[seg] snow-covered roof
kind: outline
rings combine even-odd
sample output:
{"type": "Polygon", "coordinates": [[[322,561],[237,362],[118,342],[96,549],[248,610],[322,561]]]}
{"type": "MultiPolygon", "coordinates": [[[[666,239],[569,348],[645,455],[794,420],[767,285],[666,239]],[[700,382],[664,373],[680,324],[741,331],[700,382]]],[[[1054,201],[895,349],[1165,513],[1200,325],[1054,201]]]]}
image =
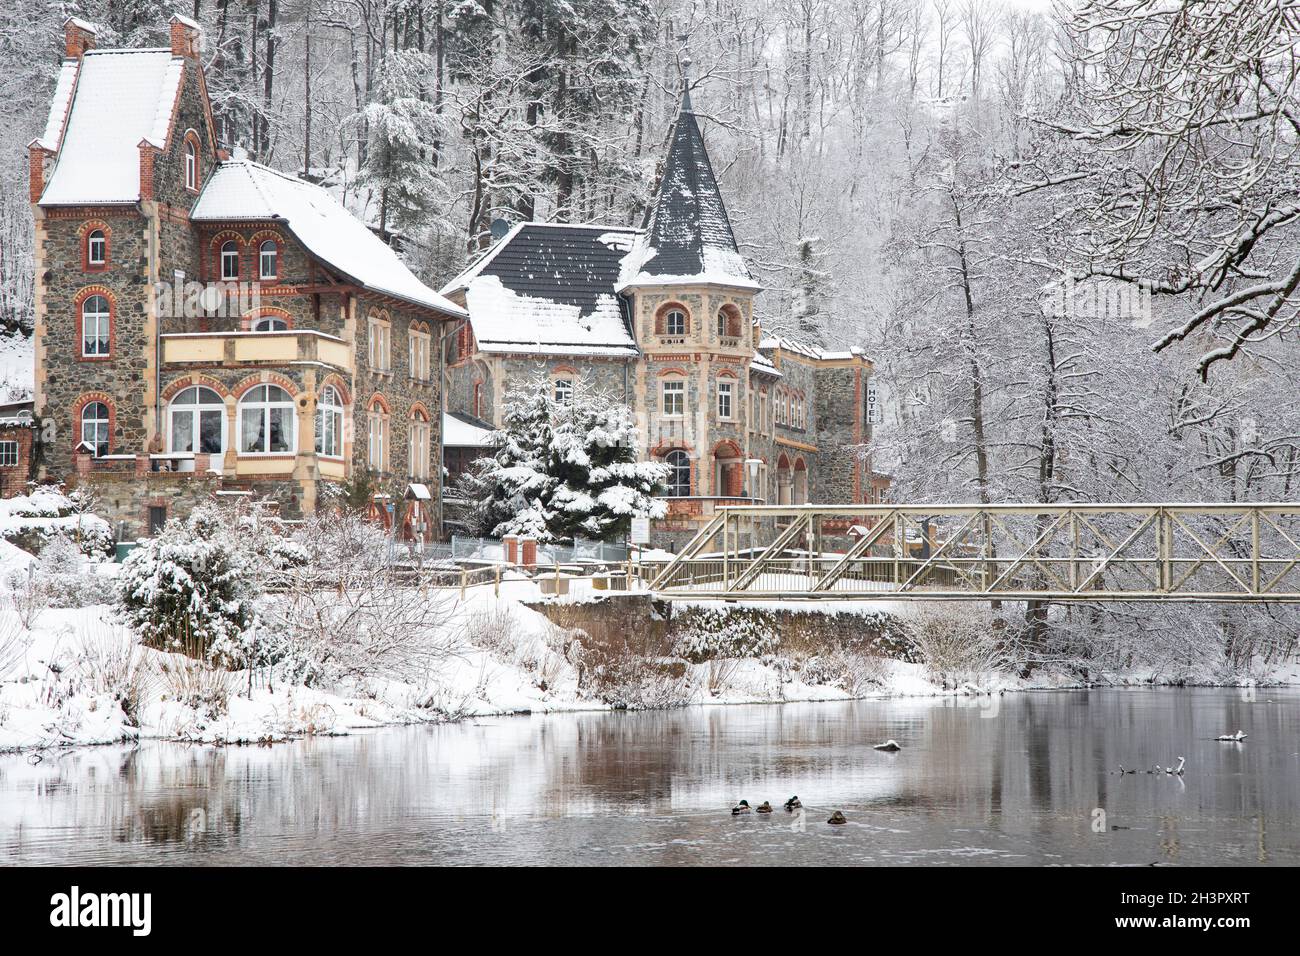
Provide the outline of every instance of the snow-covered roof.
{"type": "Polygon", "coordinates": [[[624,265],[619,288],[644,284],[681,284],[710,283],[757,289],[739,252],[725,206],[688,94],[684,95],[656,196],[646,215],[644,231],[624,265]]]}
{"type": "Polygon", "coordinates": [[[173,57],[170,49],[90,50],[83,55],[79,69],[75,61],[65,62],[60,72],[51,111],[39,145],[57,151],[56,163],[40,200],[40,205],[120,204],[137,202],[140,198],[139,145],[142,140],[160,148],[164,147],[184,68],[184,58],[173,57]]]}
{"type": "Polygon", "coordinates": [[[485,352],[568,355],[630,356],[638,353],[623,302],[614,292],[622,261],[639,233],[633,228],[527,223],[517,225],[477,261],[443,288],[445,294],[464,293],[477,346],[485,352]]]}
{"type": "Polygon", "coordinates": [[[494,430],[488,423],[464,414],[444,411],[442,421],[442,444],[446,447],[488,447],[492,445],[491,436],[494,430]]]}
{"type": "Polygon", "coordinates": [[[769,358],[761,353],[755,353],[751,361],[750,366],[751,370],[760,373],[775,377],[782,377],[782,374],[771,361],[769,358]]]}
{"type": "Polygon", "coordinates": [[[774,334],[762,337],[758,349],[770,351],[779,350],[822,361],[843,360],[865,357],[861,349],[852,346],[848,349],[828,350],[802,343],[784,336],[774,334]]]}
{"type": "Polygon", "coordinates": [[[322,188],[250,161],[221,162],[209,178],[191,213],[191,221],[281,220],[312,255],[365,288],[461,318],[466,312],[421,282],[387,245],[322,188]]]}

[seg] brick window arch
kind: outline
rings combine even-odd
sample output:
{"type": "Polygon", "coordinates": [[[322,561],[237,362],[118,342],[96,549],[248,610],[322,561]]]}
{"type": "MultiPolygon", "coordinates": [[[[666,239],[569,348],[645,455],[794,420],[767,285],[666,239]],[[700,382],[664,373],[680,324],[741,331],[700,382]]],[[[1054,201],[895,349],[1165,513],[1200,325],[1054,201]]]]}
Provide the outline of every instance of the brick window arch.
{"type": "Polygon", "coordinates": [[[663,336],[683,336],[690,333],[690,312],[684,304],[675,301],[666,303],[657,310],[655,318],[655,334],[663,336]]]}
{"type": "Polygon", "coordinates": [[[89,286],[80,291],[74,301],[76,333],[76,354],[79,361],[100,361],[112,359],[114,349],[116,308],[115,298],[111,290],[103,286],[89,286]]]}
{"type": "Polygon", "coordinates": [[[202,179],[201,160],[201,145],[198,135],[193,129],[188,129],[184,136],[182,155],[182,170],[184,187],[190,192],[197,193],[202,179]]]}
{"type": "Polygon", "coordinates": [[[81,238],[82,270],[89,272],[105,271],[109,267],[111,248],[111,229],[104,221],[92,220],[82,224],[78,231],[81,238]]]}
{"type": "Polygon", "coordinates": [[[243,328],[247,331],[286,331],[294,328],[294,322],[292,314],[283,308],[273,307],[263,307],[246,314],[242,320],[243,328]]]}
{"type": "Polygon", "coordinates": [[[741,334],[741,316],[738,308],[732,304],[726,304],[719,309],[716,316],[717,334],[719,338],[728,337],[734,337],[738,338],[741,334]]]}

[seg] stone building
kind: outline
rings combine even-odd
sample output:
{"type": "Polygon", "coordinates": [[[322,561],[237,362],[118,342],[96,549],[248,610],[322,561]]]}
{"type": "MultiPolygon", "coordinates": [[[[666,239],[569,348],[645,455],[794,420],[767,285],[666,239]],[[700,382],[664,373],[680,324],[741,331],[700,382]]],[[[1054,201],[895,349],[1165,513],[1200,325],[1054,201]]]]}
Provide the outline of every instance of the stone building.
{"type": "Polygon", "coordinates": [[[73,17],[65,23],[66,53],[45,131],[29,145],[30,191],[36,229],[35,414],[53,437],[36,448],[39,477],[93,483],[102,505],[127,538],[144,533],[217,491],[270,498],[290,517],[314,511],[326,484],[348,482],[366,473],[379,515],[414,528],[437,529],[441,479],[441,325],[465,318],[463,310],[416,279],[390,248],[321,188],[252,162],[233,160],[218,146],[200,58],[199,25],[178,14],[171,19],[169,48],[95,50],[96,27],[73,17]],[[431,495],[405,495],[411,483],[430,485],[431,495]]]}
{"type": "Polygon", "coordinates": [[[867,397],[872,364],[859,350],[822,351],[764,335],[754,315],[755,284],[738,249],[689,96],[684,94],[657,193],[642,228],[521,223],[512,228],[441,292],[470,313],[447,339],[445,391],[448,409],[500,425],[503,399],[511,384],[538,376],[549,378],[559,399],[579,385],[599,387],[633,409],[640,423],[641,455],[670,464],[668,517],[655,523],[651,536],[655,544],[677,548],[725,503],[853,503],[873,501],[867,397]]]}

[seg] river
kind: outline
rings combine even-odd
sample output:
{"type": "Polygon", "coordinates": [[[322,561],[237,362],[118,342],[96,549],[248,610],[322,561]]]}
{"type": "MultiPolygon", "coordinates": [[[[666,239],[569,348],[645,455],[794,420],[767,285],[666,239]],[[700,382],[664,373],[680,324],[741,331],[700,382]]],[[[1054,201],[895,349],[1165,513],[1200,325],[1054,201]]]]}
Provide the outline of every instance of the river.
{"type": "Polygon", "coordinates": [[[348,737],[316,738],[266,747],[208,747],[156,742],[49,753],[37,764],[25,755],[0,756],[0,863],[7,864],[808,864],[1298,864],[1300,856],[1300,689],[1142,689],[1015,693],[993,698],[915,699],[491,718],[448,725],[390,728],[348,737]],[[774,814],[732,817],[730,807],[740,798],[779,806],[774,814]],[[1186,756],[1185,774],[1117,774],[1117,768],[1172,767],[1186,756]],[[1250,735],[1244,744],[1219,743],[1211,738],[1241,729],[1250,735]],[[801,817],[778,808],[793,793],[807,808],[801,817]],[[904,747],[892,755],[870,747],[889,737],[904,747]],[[826,825],[833,809],[844,810],[847,826],[826,825]]]}

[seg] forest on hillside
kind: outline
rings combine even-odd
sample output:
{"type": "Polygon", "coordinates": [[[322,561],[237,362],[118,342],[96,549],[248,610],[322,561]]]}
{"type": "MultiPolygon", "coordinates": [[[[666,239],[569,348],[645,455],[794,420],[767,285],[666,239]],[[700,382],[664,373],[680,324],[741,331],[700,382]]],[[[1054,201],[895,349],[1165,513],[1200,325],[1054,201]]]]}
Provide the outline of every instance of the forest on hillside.
{"type": "MultiPolygon", "coordinates": [[[[744,255],[764,288],[757,311],[765,329],[816,345],[863,347],[875,360],[886,412],[873,446],[876,467],[892,472],[899,500],[1271,500],[1292,498],[1300,471],[1300,378],[1294,358],[1300,276],[1296,10],[1235,0],[1080,0],[1052,5],[1034,0],[186,0],[180,10],[204,24],[204,62],[221,139],[258,161],[324,183],[400,249],[415,271],[437,288],[489,243],[493,219],[639,224],[685,82],[689,87],[744,255]]],[[[0,17],[0,321],[13,330],[31,326],[31,217],[26,198],[25,143],[41,129],[60,56],[62,18],[73,13],[102,26],[100,45],[163,45],[171,6],[158,0],[9,0],[0,17]]],[[[1196,627],[1221,628],[1251,616],[1292,642],[1293,622],[1266,608],[1197,619],[1196,627]]],[[[1189,628],[1171,609],[1150,630],[1189,628]]]]}

